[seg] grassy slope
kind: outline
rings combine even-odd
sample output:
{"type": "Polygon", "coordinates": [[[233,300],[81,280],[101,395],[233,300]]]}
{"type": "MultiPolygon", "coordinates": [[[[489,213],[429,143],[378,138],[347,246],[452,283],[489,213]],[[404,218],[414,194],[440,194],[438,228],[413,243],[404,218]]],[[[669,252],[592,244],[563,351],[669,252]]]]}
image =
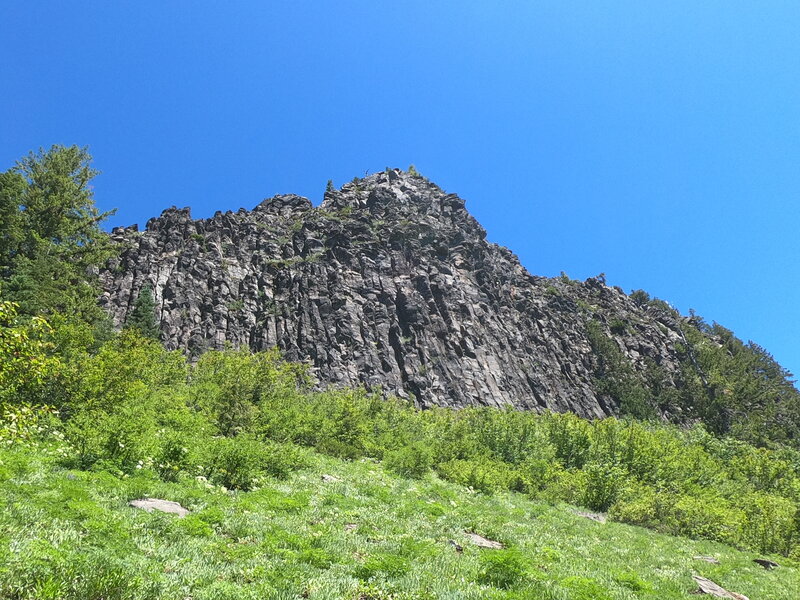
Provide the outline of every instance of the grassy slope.
{"type": "Polygon", "coordinates": [[[309,453],[310,466],[284,481],[273,481],[258,491],[234,494],[193,481],[171,484],[144,476],[120,480],[108,474],[59,470],[51,459],[26,451],[0,451],[0,598],[104,598],[168,598],[183,599],[254,598],[372,599],[387,598],[540,598],[570,599],[637,598],[691,598],[692,574],[700,574],[753,599],[794,600],[800,597],[800,570],[779,556],[780,568],[768,572],[750,561],[756,556],[720,544],[676,538],[617,523],[600,524],[575,515],[567,506],[552,507],[516,494],[480,495],[430,476],[420,481],[397,478],[372,461],[347,462],[309,453]],[[178,501],[194,511],[188,518],[146,513],[126,506],[129,500],[149,495],[178,501]],[[465,529],[502,541],[511,549],[503,551],[479,550],[464,538],[465,529]],[[506,574],[516,581],[508,590],[489,584],[506,574]],[[692,559],[694,555],[716,556],[720,566],[692,559]],[[322,473],[335,475],[340,481],[322,482],[322,473]],[[453,539],[465,548],[461,555],[449,543],[453,539]],[[490,561],[501,561],[501,567],[487,567],[490,561]]]}

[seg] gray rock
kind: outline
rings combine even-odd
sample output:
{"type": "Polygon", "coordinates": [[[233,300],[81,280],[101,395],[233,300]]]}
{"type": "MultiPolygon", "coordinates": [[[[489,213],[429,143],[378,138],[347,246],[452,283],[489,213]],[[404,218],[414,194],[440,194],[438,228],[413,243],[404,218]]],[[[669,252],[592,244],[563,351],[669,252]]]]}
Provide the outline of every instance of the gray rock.
{"type": "Polygon", "coordinates": [[[588,418],[617,414],[614,401],[597,393],[591,379],[599,363],[587,336],[587,319],[595,318],[639,374],[650,364],[658,364],[668,384],[680,373],[676,345],[680,340],[677,316],[638,306],[619,289],[606,286],[599,278],[582,282],[531,276],[510,251],[487,241],[485,231],[465,208],[464,201],[420,177],[390,169],[327,192],[321,207],[313,208],[307,199],[287,194],[266,200],[252,211],[219,212],[209,219],[193,220],[188,209],[171,208],[147,223],[146,231],[118,227],[110,234],[125,250],[100,273],[104,291],[101,301],[118,327],[124,323],[141,289],[148,284],[154,290],[162,339],[169,349],[182,349],[194,357],[206,349],[223,349],[227,344],[261,350],[278,346],[289,360],[307,361],[320,386],[362,385],[412,399],[420,407],[512,406],[532,410],[571,411],[588,418]],[[611,323],[625,322],[625,331],[612,331],[611,323]]]}
{"type": "Polygon", "coordinates": [[[447,542],[454,548],[454,550],[459,554],[463,553],[463,547],[454,540],[453,541],[452,539],[447,542]]]}
{"type": "Polygon", "coordinates": [[[774,569],[780,565],[772,560],[766,559],[758,558],[753,560],[753,562],[759,565],[768,570],[774,569]]]}
{"type": "Polygon", "coordinates": [[[737,600],[748,600],[748,598],[744,595],[726,590],[711,580],[700,576],[693,576],[693,579],[698,583],[698,591],[694,593],[704,594],[708,594],[716,597],[737,600]]]}
{"type": "Polygon", "coordinates": [[[177,517],[183,517],[189,514],[191,512],[176,502],[161,499],[151,498],[146,498],[130,501],[129,505],[133,507],[142,509],[148,512],[157,511],[179,515],[177,517]]]}
{"type": "Polygon", "coordinates": [[[601,513],[592,512],[579,510],[572,511],[577,515],[587,519],[595,521],[599,523],[607,523],[607,518],[605,514],[601,513]]]}
{"type": "Polygon", "coordinates": [[[472,544],[477,546],[481,548],[490,549],[501,549],[504,547],[502,543],[497,541],[491,540],[480,535],[472,532],[467,531],[465,534],[468,539],[472,544]]]}

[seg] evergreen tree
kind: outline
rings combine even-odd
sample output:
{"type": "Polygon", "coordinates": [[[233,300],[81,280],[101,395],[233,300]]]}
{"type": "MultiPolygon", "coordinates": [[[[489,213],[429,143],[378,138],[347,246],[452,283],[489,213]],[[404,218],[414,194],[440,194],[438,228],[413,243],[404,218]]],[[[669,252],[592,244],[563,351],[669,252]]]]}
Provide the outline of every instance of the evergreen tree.
{"type": "Polygon", "coordinates": [[[137,331],[145,337],[158,340],[160,331],[155,316],[155,302],[151,286],[146,285],[141,290],[134,304],[134,307],[126,321],[126,327],[137,331]]]}
{"type": "Polygon", "coordinates": [[[97,173],[90,165],[91,157],[86,148],[57,146],[31,153],[9,170],[0,174],[0,285],[5,299],[19,302],[21,314],[31,315],[59,313],[89,323],[99,323],[106,317],[97,305],[98,287],[94,271],[116,252],[100,224],[112,212],[101,213],[95,206],[90,182],[97,173]]]}

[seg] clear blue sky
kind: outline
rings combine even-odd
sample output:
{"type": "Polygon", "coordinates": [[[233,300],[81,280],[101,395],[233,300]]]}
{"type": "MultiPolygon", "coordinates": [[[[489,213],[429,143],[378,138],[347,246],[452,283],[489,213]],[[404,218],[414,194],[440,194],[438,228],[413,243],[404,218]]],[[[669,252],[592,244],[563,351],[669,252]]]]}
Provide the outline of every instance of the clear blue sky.
{"type": "Polygon", "coordinates": [[[412,2],[340,1],[224,2],[40,2],[4,0],[0,18],[0,168],[5,169],[31,149],[56,143],[88,145],[102,174],[96,181],[96,199],[101,208],[119,208],[111,224],[143,223],[169,205],[191,206],[196,217],[257,204],[264,196],[295,191],[319,203],[328,178],[339,185],[367,171],[410,164],[449,191],[459,193],[495,241],[513,249],[532,273],[586,278],[605,271],[608,281],[627,290],[643,288],[686,312],[690,307],[768,348],[788,369],[800,374],[800,236],[800,4],[796,1],[690,1],[412,2]]]}

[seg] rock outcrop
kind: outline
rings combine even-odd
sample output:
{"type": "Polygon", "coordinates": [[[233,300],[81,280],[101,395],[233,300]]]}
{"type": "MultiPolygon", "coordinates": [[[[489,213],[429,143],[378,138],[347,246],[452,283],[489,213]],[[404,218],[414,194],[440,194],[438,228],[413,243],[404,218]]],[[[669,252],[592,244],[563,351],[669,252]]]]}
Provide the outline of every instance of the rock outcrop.
{"type": "Polygon", "coordinates": [[[250,211],[218,213],[209,219],[192,220],[189,209],[172,208],[147,223],[146,231],[119,227],[111,234],[125,249],[100,275],[105,292],[101,301],[118,326],[123,324],[143,286],[153,286],[162,338],[167,347],[195,354],[211,348],[248,346],[256,350],[278,346],[289,359],[307,361],[321,385],[363,385],[412,398],[419,406],[512,406],[536,410],[573,411],[587,418],[617,413],[613,399],[598,393],[594,383],[600,361],[591,343],[589,323],[611,339],[636,374],[656,367],[668,383],[680,371],[676,345],[681,339],[678,314],[637,304],[620,289],[606,286],[600,277],[581,282],[532,276],[511,251],[487,241],[485,233],[457,195],[447,193],[415,173],[388,170],[327,191],[319,208],[299,196],[283,195],[268,199],[250,211]]]}

